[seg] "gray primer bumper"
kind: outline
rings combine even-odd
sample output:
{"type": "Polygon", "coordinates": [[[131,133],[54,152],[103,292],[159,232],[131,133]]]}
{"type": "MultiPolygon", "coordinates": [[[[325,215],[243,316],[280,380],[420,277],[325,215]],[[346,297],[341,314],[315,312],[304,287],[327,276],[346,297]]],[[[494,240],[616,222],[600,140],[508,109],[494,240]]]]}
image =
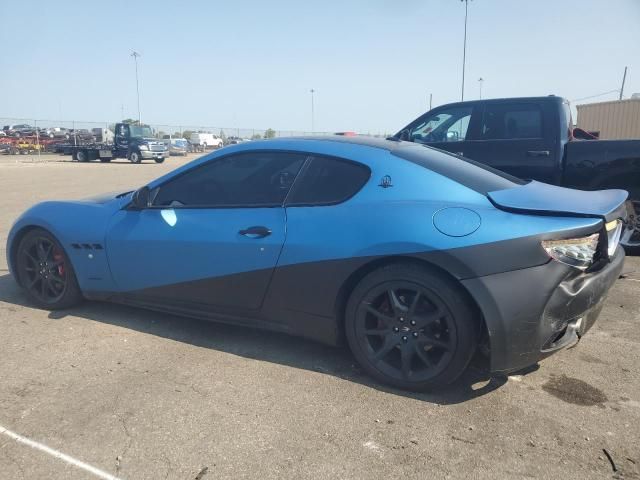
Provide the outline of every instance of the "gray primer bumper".
{"type": "Polygon", "coordinates": [[[614,257],[597,271],[585,273],[556,261],[551,261],[544,265],[461,281],[478,304],[484,315],[490,339],[491,359],[491,371],[507,373],[530,366],[558,350],[575,343],[593,324],[599,314],[608,291],[619,276],[624,263],[624,251],[620,246],[614,257]]]}

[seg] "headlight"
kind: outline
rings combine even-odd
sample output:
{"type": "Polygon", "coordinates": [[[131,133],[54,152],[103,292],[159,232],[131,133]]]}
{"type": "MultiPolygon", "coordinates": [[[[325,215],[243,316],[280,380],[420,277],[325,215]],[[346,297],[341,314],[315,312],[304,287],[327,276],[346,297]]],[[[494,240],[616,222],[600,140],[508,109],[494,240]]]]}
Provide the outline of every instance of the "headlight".
{"type": "Polygon", "coordinates": [[[615,254],[621,236],[623,225],[620,220],[615,220],[607,223],[605,226],[607,232],[608,240],[608,256],[611,257],[615,254]]]}
{"type": "Polygon", "coordinates": [[[597,233],[586,237],[570,239],[542,241],[542,245],[549,256],[558,261],[580,269],[587,269],[593,262],[593,258],[596,252],[599,238],[599,234],[597,233]]]}
{"type": "Polygon", "coordinates": [[[140,146],[139,144],[139,149],[142,150],[149,150],[149,146],[145,144],[141,144],[140,146]]]}

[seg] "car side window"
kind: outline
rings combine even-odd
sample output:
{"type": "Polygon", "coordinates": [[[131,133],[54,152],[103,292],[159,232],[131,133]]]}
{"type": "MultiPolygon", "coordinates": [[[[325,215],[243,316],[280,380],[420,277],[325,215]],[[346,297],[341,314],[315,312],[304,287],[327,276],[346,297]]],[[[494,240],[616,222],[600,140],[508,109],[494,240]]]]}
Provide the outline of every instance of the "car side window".
{"type": "Polygon", "coordinates": [[[509,139],[521,139],[542,138],[542,112],[540,106],[533,104],[487,104],[483,113],[479,139],[484,140],[509,139]]]}
{"type": "Polygon", "coordinates": [[[432,114],[428,114],[421,118],[411,130],[409,133],[409,141],[420,143],[427,143],[450,142],[464,141],[467,137],[467,133],[473,109],[470,105],[463,107],[456,107],[448,109],[440,110],[432,114]]]}
{"type": "Polygon", "coordinates": [[[327,156],[314,156],[297,181],[286,202],[286,206],[319,205],[325,205],[339,203],[352,197],[363,187],[371,175],[370,169],[363,164],[327,156]]]}
{"type": "Polygon", "coordinates": [[[188,207],[270,207],[282,205],[307,155],[294,153],[265,151],[261,152],[241,153],[220,158],[195,168],[160,186],[157,192],[153,192],[153,206],[188,207]]]}

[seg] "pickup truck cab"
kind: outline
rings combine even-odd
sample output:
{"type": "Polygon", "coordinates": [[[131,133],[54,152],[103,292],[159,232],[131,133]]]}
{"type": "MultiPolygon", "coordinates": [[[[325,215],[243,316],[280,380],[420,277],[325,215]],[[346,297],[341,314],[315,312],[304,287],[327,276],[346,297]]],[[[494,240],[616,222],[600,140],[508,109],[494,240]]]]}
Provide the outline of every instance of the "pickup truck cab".
{"type": "Polygon", "coordinates": [[[524,179],[532,179],[556,185],[586,190],[596,190],[612,188],[624,189],[629,192],[629,221],[621,243],[628,247],[640,248],[640,140],[577,140],[573,137],[571,113],[568,100],[555,96],[470,101],[442,105],[422,115],[399,131],[393,138],[427,145],[477,161],[524,179]]]}

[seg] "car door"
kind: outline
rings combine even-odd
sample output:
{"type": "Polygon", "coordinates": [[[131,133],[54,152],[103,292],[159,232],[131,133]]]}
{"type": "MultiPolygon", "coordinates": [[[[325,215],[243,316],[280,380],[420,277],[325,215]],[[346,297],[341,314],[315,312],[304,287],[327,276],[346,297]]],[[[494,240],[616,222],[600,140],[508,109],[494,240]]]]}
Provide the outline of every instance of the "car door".
{"type": "Polygon", "coordinates": [[[124,209],[115,215],[109,227],[107,238],[107,251],[113,278],[122,294],[129,300],[194,310],[255,310],[260,308],[285,239],[286,219],[283,203],[290,187],[306,157],[301,154],[270,151],[232,154],[217,158],[171,178],[151,191],[151,206],[142,210],[124,209]]]}
{"type": "Polygon", "coordinates": [[[480,119],[478,126],[471,134],[464,146],[464,156],[488,165],[517,177],[537,180],[550,183],[557,181],[558,165],[557,151],[554,147],[557,135],[554,131],[553,113],[536,102],[487,102],[477,115],[480,119]]]}

